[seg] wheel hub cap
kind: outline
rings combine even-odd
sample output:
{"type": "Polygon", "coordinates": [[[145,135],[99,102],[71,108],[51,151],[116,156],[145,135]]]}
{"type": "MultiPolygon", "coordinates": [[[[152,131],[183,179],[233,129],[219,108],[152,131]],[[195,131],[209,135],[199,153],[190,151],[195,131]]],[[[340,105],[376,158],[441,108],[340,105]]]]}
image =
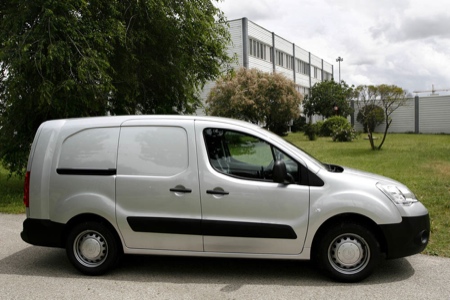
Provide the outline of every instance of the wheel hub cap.
{"type": "Polygon", "coordinates": [[[352,266],[356,264],[360,261],[362,252],[361,245],[355,241],[349,240],[350,241],[345,241],[338,245],[337,252],[337,259],[342,265],[347,266],[352,266]]]}
{"type": "Polygon", "coordinates": [[[98,257],[100,256],[102,249],[100,242],[96,239],[91,237],[86,237],[82,242],[80,247],[80,251],[83,256],[87,259],[90,260],[94,260],[98,257]]]}
{"type": "Polygon", "coordinates": [[[107,257],[108,249],[105,239],[98,232],[94,231],[87,230],[87,231],[80,233],[76,239],[74,245],[74,254],[76,258],[82,265],[90,267],[95,267],[101,265],[107,257]]]}
{"type": "Polygon", "coordinates": [[[355,274],[366,267],[370,260],[370,250],[365,240],[358,235],[349,233],[350,234],[344,234],[333,240],[328,249],[328,258],[331,265],[335,270],[344,274],[355,274]]]}

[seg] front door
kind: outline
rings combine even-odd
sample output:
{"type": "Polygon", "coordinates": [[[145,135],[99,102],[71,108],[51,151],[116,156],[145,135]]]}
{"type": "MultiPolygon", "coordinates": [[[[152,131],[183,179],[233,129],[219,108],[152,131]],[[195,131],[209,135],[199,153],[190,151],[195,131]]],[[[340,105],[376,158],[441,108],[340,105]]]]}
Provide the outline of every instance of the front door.
{"type": "Polygon", "coordinates": [[[278,254],[298,254],[302,252],[307,229],[309,210],[309,186],[301,184],[301,171],[302,165],[292,159],[282,151],[263,139],[258,137],[258,133],[244,132],[238,127],[196,121],[196,129],[200,174],[200,184],[202,204],[202,229],[204,236],[204,250],[211,252],[278,254]],[[280,184],[272,181],[272,168],[275,160],[283,160],[292,179],[292,183],[280,184]]]}

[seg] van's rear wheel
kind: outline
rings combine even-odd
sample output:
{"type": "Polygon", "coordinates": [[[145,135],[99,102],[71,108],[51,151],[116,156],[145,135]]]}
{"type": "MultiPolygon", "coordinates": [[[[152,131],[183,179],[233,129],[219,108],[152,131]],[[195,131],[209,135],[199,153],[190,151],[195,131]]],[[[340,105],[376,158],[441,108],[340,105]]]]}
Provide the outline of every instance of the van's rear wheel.
{"type": "Polygon", "coordinates": [[[372,233],[361,225],[349,223],[343,223],[338,226],[333,227],[326,232],[321,241],[318,249],[317,258],[320,265],[330,277],[336,280],[344,282],[355,282],[363,280],[371,274],[379,262],[380,258],[380,249],[378,241],[372,233]]]}
{"type": "Polygon", "coordinates": [[[88,275],[99,275],[104,273],[116,265],[121,255],[118,242],[110,230],[106,226],[101,223],[93,222],[83,222],[74,227],[69,234],[66,245],[66,249],[67,255],[71,263],[81,272],[88,275]]]}

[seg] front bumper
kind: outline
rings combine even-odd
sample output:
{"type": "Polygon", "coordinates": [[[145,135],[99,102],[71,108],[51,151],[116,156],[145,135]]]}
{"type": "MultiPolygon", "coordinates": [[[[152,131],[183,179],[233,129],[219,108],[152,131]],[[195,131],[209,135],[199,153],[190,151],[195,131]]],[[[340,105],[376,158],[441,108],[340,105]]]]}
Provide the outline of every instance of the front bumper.
{"type": "Polygon", "coordinates": [[[380,225],[380,227],[385,237],[386,243],[386,259],[393,259],[413,255],[422,252],[428,244],[430,232],[430,223],[429,214],[421,216],[409,217],[403,217],[401,223],[380,225]]]}

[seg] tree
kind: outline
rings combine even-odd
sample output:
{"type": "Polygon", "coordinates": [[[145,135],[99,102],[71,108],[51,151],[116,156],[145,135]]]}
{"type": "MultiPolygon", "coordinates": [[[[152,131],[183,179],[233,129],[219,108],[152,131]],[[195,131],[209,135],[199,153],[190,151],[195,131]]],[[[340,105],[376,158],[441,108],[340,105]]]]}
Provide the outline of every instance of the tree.
{"type": "Polygon", "coordinates": [[[353,110],[350,105],[350,101],[353,97],[353,86],[349,86],[342,80],[340,84],[333,80],[329,81],[325,81],[317,83],[311,88],[310,94],[305,99],[303,107],[304,107],[304,112],[308,117],[316,114],[324,116],[326,118],[336,115],[346,117],[351,114],[353,110]]]}
{"type": "Polygon", "coordinates": [[[392,122],[392,118],[390,117],[394,111],[405,104],[407,99],[407,92],[398,86],[382,84],[377,86],[369,85],[371,86],[358,86],[355,91],[357,98],[355,102],[358,108],[361,113],[361,117],[366,124],[370,123],[371,118],[376,114],[376,110],[381,107],[383,111],[385,126],[383,137],[381,143],[377,146],[374,145],[373,131],[370,126],[367,126],[369,142],[373,150],[381,150],[386,138],[388,130],[392,122]]]}
{"type": "Polygon", "coordinates": [[[384,116],[384,111],[381,107],[374,104],[368,104],[360,109],[357,115],[357,121],[363,125],[365,134],[366,133],[370,132],[374,132],[375,128],[383,123],[385,119],[384,116]]]}
{"type": "Polygon", "coordinates": [[[173,0],[160,1],[154,0],[148,1],[123,0],[117,5],[125,30],[123,38],[123,42],[117,43],[113,53],[112,66],[115,71],[113,78],[113,83],[116,91],[110,99],[112,113],[118,114],[139,112],[144,113],[193,113],[201,103],[200,92],[207,81],[214,80],[221,74],[223,69],[229,68],[228,63],[232,60],[227,56],[226,48],[230,41],[230,37],[225,18],[222,12],[214,6],[211,0],[191,0],[187,1],[173,0]]]}
{"type": "Polygon", "coordinates": [[[300,106],[303,96],[296,90],[294,82],[288,79],[281,74],[277,73],[270,74],[254,69],[250,69],[241,68],[236,72],[232,72],[220,78],[212,89],[206,101],[207,107],[207,114],[212,115],[228,117],[244,120],[254,123],[261,123],[265,124],[267,128],[278,134],[286,133],[288,124],[292,120],[298,118],[300,114],[300,106]]]}
{"type": "Polygon", "coordinates": [[[144,1],[70,0],[63,1],[43,0],[30,1],[24,0],[9,0],[0,2],[0,161],[13,173],[21,173],[25,165],[33,137],[39,125],[46,120],[52,119],[114,114],[155,113],[192,113],[200,103],[199,93],[205,82],[215,78],[230,61],[226,51],[230,39],[223,13],[213,5],[212,0],[168,1],[148,0],[144,1]]]}

